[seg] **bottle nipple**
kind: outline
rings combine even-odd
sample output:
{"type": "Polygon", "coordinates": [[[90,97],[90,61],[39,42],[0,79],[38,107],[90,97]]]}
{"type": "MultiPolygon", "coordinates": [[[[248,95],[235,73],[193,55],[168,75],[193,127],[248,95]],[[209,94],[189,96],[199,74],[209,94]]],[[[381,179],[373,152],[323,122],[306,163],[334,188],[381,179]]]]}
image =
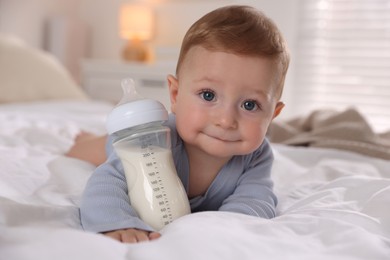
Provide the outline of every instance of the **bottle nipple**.
{"type": "Polygon", "coordinates": [[[136,89],[134,80],[130,78],[126,78],[121,81],[121,85],[123,93],[123,95],[117,106],[119,106],[126,103],[132,102],[138,100],[144,99],[137,91],[136,89]]]}
{"type": "Polygon", "coordinates": [[[106,128],[109,135],[124,129],[153,122],[162,122],[168,120],[168,113],[164,106],[159,102],[155,100],[145,98],[137,93],[134,80],[130,78],[126,78],[122,80],[121,85],[123,91],[123,95],[121,99],[108,116],[106,122],[106,128]]]}

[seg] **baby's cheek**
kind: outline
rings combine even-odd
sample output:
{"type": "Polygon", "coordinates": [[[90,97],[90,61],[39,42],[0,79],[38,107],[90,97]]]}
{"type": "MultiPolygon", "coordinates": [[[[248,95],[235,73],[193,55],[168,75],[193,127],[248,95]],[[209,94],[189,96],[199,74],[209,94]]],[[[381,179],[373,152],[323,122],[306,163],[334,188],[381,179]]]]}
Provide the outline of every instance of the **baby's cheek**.
{"type": "Polygon", "coordinates": [[[259,148],[262,144],[264,140],[265,136],[264,134],[260,133],[261,134],[257,133],[259,134],[254,135],[252,139],[248,141],[248,146],[250,146],[249,150],[250,149],[252,149],[251,153],[252,152],[259,148]]]}

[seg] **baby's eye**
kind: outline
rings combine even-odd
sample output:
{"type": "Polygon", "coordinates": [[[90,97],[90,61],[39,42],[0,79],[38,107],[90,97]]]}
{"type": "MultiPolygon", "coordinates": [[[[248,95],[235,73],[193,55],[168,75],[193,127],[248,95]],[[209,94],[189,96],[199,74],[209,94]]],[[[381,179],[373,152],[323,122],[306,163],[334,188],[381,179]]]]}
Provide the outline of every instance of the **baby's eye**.
{"type": "Polygon", "coordinates": [[[200,95],[202,98],[203,99],[207,101],[211,101],[214,100],[215,96],[215,95],[212,91],[208,90],[204,90],[206,91],[202,91],[200,94],[200,95]]]}
{"type": "Polygon", "coordinates": [[[259,106],[256,101],[248,100],[249,101],[245,101],[242,105],[243,108],[248,111],[254,111],[260,108],[259,107],[259,106]]]}

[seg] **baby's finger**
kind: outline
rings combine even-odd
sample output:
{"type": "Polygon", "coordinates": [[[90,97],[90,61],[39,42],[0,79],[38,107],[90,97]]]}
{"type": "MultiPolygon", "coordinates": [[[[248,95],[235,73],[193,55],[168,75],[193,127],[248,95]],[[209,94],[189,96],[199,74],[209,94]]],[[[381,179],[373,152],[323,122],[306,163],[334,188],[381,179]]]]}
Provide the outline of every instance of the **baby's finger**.
{"type": "Polygon", "coordinates": [[[147,234],[145,231],[141,231],[132,229],[129,229],[122,232],[121,241],[125,243],[135,243],[144,241],[149,239],[148,238],[147,234]]]}
{"type": "Polygon", "coordinates": [[[137,231],[136,236],[137,242],[149,241],[147,240],[149,240],[148,233],[149,232],[143,231],[137,231]]]}
{"type": "Polygon", "coordinates": [[[161,234],[157,232],[151,232],[149,235],[149,239],[152,240],[154,240],[162,236],[161,235],[161,234]]]}

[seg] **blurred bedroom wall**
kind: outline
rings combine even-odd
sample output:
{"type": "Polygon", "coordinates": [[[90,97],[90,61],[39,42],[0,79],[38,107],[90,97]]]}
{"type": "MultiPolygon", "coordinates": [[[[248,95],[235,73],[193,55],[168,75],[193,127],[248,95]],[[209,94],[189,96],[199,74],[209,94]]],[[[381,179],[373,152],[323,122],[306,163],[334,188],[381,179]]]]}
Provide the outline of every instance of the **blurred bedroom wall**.
{"type": "Polygon", "coordinates": [[[289,42],[294,41],[294,27],[296,19],[297,5],[298,0],[285,1],[281,0],[216,0],[212,1],[202,0],[127,0],[113,0],[109,1],[103,0],[0,0],[0,31],[17,35],[35,47],[44,48],[45,44],[45,25],[49,19],[58,18],[73,20],[77,18],[86,24],[89,28],[91,40],[88,47],[90,57],[108,59],[119,58],[119,49],[124,45],[118,34],[118,11],[121,4],[126,3],[136,3],[140,2],[148,4],[154,9],[156,17],[155,35],[152,43],[158,47],[178,48],[184,34],[191,24],[201,16],[211,10],[221,6],[232,4],[247,4],[260,8],[278,24],[289,42]]]}
{"type": "Polygon", "coordinates": [[[78,0],[0,0],[0,32],[3,33],[13,34],[21,38],[34,47],[40,48],[44,48],[44,36],[45,24],[50,17],[62,17],[66,16],[69,17],[78,12],[80,1],[78,0]]]}
{"type": "MultiPolygon", "coordinates": [[[[186,31],[192,23],[206,13],[218,7],[233,4],[245,4],[255,6],[262,10],[275,21],[285,36],[294,57],[294,50],[298,9],[297,4],[300,0],[216,0],[212,1],[200,0],[108,0],[0,0],[0,33],[6,33],[18,36],[34,47],[45,49],[53,52],[79,82],[80,75],[80,61],[85,58],[111,60],[119,60],[124,41],[118,35],[118,12],[122,3],[144,3],[150,5],[154,10],[156,16],[154,37],[151,42],[156,51],[157,60],[161,56],[168,59],[176,60],[181,42],[186,31]]],[[[286,90],[283,98],[288,101],[291,89],[287,86],[293,82],[294,66],[292,62],[286,84],[286,90]]]]}
{"type": "Polygon", "coordinates": [[[160,47],[173,47],[178,48],[185,33],[191,24],[206,13],[218,7],[231,4],[247,4],[257,7],[274,19],[284,33],[287,38],[293,38],[293,28],[295,21],[295,2],[300,0],[291,0],[287,1],[281,0],[216,0],[212,1],[202,0],[161,0],[127,1],[113,0],[115,1],[97,0],[83,0],[80,8],[81,16],[87,20],[89,24],[93,25],[93,31],[92,35],[93,39],[92,54],[94,57],[105,58],[119,57],[118,49],[122,48],[123,42],[119,38],[117,27],[117,14],[121,3],[141,2],[148,3],[154,8],[156,19],[155,36],[154,34],[153,45],[160,47]]]}
{"type": "Polygon", "coordinates": [[[63,64],[69,71],[78,83],[80,79],[80,59],[88,56],[89,42],[89,32],[87,23],[78,15],[81,1],[77,0],[0,0],[0,33],[13,35],[20,38],[33,47],[46,50],[53,53],[63,64]]]}

